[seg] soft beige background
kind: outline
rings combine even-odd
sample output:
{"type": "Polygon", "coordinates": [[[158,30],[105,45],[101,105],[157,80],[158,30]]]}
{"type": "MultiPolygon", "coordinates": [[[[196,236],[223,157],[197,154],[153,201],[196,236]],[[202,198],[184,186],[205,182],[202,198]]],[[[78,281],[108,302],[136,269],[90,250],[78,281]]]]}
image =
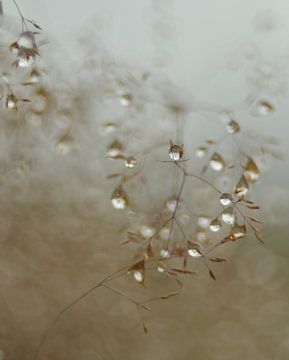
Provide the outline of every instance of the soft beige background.
{"type": "MultiPolygon", "coordinates": [[[[274,114],[269,117],[239,119],[248,128],[280,138],[280,150],[285,154],[285,160],[272,162],[258,190],[266,216],[265,245],[261,246],[252,238],[227,251],[231,261],[217,269],[218,280],[215,284],[199,266],[200,274],[186,283],[186,287],[180,296],[165,303],[156,303],[148,316],[149,334],[144,336],[133,307],[102,289],[72,311],[54,328],[40,359],[125,360],[238,360],[285,360],[289,358],[289,264],[288,225],[289,215],[288,156],[289,150],[288,93],[286,88],[274,114]]],[[[98,42],[119,60],[156,71],[172,80],[185,96],[229,106],[243,99],[247,92],[245,77],[248,61],[243,57],[255,58],[258,64],[268,64],[280,70],[282,80],[287,84],[289,77],[289,1],[233,0],[208,1],[170,0],[95,0],[87,1],[49,0],[18,0],[19,4],[25,15],[36,20],[45,30],[50,38],[50,50],[54,45],[57,53],[49,52],[50,63],[65,68],[71,61],[76,63],[84,59],[74,41],[84,29],[99,34],[98,42]]],[[[121,226],[121,221],[108,209],[99,208],[94,204],[88,207],[81,201],[91,199],[79,191],[76,183],[73,195],[64,192],[64,204],[60,205],[55,199],[50,203],[51,213],[39,213],[38,209],[22,203],[15,216],[17,223],[8,224],[3,220],[13,242],[2,251],[3,287],[1,334],[1,342],[7,358],[17,360],[34,349],[42,332],[56,312],[98,278],[115,268],[115,264],[127,259],[125,252],[119,255],[119,241],[114,241],[118,235],[111,224],[121,226]]],[[[147,294],[165,289],[157,280],[150,288],[143,291],[147,294]]],[[[4,10],[10,14],[16,14],[12,3],[4,1],[4,10]]],[[[204,126],[200,119],[191,130],[196,134],[201,133],[204,126]]],[[[124,283],[124,288],[138,296],[138,289],[130,284],[124,283]]],[[[14,210],[12,205],[7,211],[7,219],[13,219],[14,210]]],[[[63,171],[62,177],[69,182],[71,177],[63,171]]]]}

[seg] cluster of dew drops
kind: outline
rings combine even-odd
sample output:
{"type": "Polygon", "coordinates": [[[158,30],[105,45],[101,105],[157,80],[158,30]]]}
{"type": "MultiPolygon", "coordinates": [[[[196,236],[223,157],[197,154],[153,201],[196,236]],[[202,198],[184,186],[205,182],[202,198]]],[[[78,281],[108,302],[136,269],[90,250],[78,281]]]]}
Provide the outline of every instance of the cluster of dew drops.
{"type": "MultiPolygon", "coordinates": [[[[144,260],[157,258],[151,246],[153,239],[167,242],[159,250],[160,258],[168,259],[177,253],[184,257],[188,256],[194,258],[203,257],[203,247],[211,244],[210,234],[222,233],[222,230],[229,228],[229,232],[221,235],[221,239],[216,245],[224,244],[229,241],[234,241],[248,237],[248,228],[255,234],[256,238],[262,242],[260,232],[257,226],[261,221],[247,213],[259,209],[258,205],[246,198],[249,188],[258,181],[261,175],[259,167],[253,157],[243,153],[243,162],[240,176],[230,193],[218,191],[218,202],[222,210],[217,216],[212,218],[203,214],[198,216],[192,239],[187,241],[185,250],[168,246],[168,244],[173,232],[169,224],[162,225],[162,221],[151,221],[150,215],[144,219],[144,223],[140,224],[137,231],[128,231],[128,238],[124,243],[140,240],[148,245],[143,252],[144,260]]],[[[202,160],[208,156],[204,169],[210,169],[217,174],[225,171],[228,164],[222,154],[217,151],[211,151],[209,146],[217,144],[210,140],[206,144],[198,146],[195,150],[195,157],[202,160]]],[[[114,137],[107,147],[106,154],[108,158],[122,161],[125,167],[130,171],[136,168],[138,164],[136,157],[126,153],[123,143],[114,137]]],[[[125,189],[125,182],[126,176],[122,176],[119,184],[113,191],[111,195],[111,202],[113,207],[118,210],[126,210],[135,219],[136,215],[131,206],[130,196],[125,189]]],[[[183,200],[172,196],[165,204],[161,212],[177,214],[181,224],[185,226],[191,222],[190,216],[184,210],[183,200]]],[[[182,165],[184,153],[184,145],[169,141],[167,162],[182,165]]],[[[238,122],[228,113],[222,113],[220,116],[228,136],[238,136],[242,129],[238,122]]],[[[269,100],[258,99],[255,104],[255,112],[260,116],[269,115],[275,108],[269,100]]],[[[114,122],[106,122],[101,125],[101,135],[113,135],[120,125],[114,122]]],[[[135,280],[141,284],[144,280],[144,269],[143,265],[132,271],[135,280]]],[[[128,93],[119,98],[121,106],[128,107],[133,105],[133,97],[128,93]]],[[[160,261],[156,269],[160,272],[165,272],[165,266],[160,261]]]]}

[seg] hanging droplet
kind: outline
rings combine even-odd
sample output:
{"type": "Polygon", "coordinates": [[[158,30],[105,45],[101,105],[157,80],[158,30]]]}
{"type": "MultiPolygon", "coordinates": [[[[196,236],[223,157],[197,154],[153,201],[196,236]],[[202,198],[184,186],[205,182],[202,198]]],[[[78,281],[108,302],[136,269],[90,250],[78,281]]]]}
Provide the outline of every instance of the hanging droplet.
{"type": "Polygon", "coordinates": [[[166,202],[166,205],[167,209],[171,211],[172,212],[174,212],[176,209],[178,203],[177,198],[174,197],[170,199],[166,202]]]}
{"type": "Polygon", "coordinates": [[[133,99],[132,95],[128,93],[127,93],[120,95],[120,102],[122,106],[127,107],[132,105],[133,99]]]}
{"type": "Polygon", "coordinates": [[[40,73],[35,69],[33,69],[30,73],[28,79],[26,83],[29,84],[35,84],[39,82],[40,78],[40,73]]]}
{"type": "Polygon", "coordinates": [[[130,169],[135,168],[135,167],[137,164],[137,163],[136,159],[132,156],[128,157],[125,160],[125,166],[130,169]]]}
{"type": "Polygon", "coordinates": [[[123,146],[118,140],[115,140],[108,146],[107,151],[107,156],[108,156],[113,159],[120,158],[124,157],[123,156],[123,146]]]}
{"type": "Polygon", "coordinates": [[[236,185],[235,188],[235,194],[237,194],[240,198],[245,196],[248,192],[249,189],[247,181],[244,175],[242,175],[240,179],[236,185]]]}
{"type": "Polygon", "coordinates": [[[199,257],[203,255],[196,249],[188,249],[187,253],[188,253],[189,256],[194,257],[199,257]]]}
{"type": "Polygon", "coordinates": [[[35,112],[39,113],[43,113],[46,109],[48,105],[48,100],[46,95],[44,94],[39,93],[33,98],[32,107],[35,112]]]}
{"type": "Polygon", "coordinates": [[[159,233],[160,238],[163,240],[168,240],[170,236],[170,229],[167,227],[165,227],[161,229],[159,233]]]}
{"type": "Polygon", "coordinates": [[[103,124],[102,124],[99,131],[101,135],[103,135],[104,136],[109,134],[113,132],[118,128],[118,124],[113,122],[107,122],[103,124]]]}
{"type": "Polygon", "coordinates": [[[161,249],[163,250],[160,250],[160,256],[164,258],[166,258],[170,257],[170,253],[169,250],[165,249],[161,249]]]}
{"type": "Polygon", "coordinates": [[[245,224],[243,225],[235,225],[231,230],[229,237],[232,240],[237,240],[246,237],[247,233],[246,226],[245,224]]]}
{"type": "Polygon", "coordinates": [[[181,145],[173,144],[170,140],[170,144],[169,155],[170,159],[174,161],[179,161],[183,156],[183,145],[181,145]]]}
{"type": "Polygon", "coordinates": [[[252,183],[254,183],[258,180],[260,176],[260,172],[255,162],[252,158],[248,158],[248,161],[245,167],[244,174],[246,178],[246,180],[252,183]]]}
{"type": "Polygon", "coordinates": [[[13,94],[12,93],[8,95],[6,99],[6,105],[5,103],[6,109],[11,110],[17,111],[18,107],[17,108],[18,101],[17,97],[13,94]]]}
{"type": "Polygon", "coordinates": [[[207,148],[205,146],[202,146],[198,147],[195,151],[195,153],[196,157],[201,158],[205,157],[205,156],[207,152],[207,148]]]}
{"type": "Polygon", "coordinates": [[[210,224],[210,219],[206,216],[199,216],[197,221],[198,225],[202,228],[208,228],[210,224]]]}
{"type": "Polygon", "coordinates": [[[154,227],[143,225],[142,227],[141,225],[140,231],[141,235],[145,238],[149,238],[153,237],[156,232],[156,229],[154,227]]]}
{"type": "Polygon", "coordinates": [[[219,172],[223,170],[225,163],[223,157],[217,153],[214,153],[209,163],[210,167],[214,170],[219,172]]]}
{"type": "Polygon", "coordinates": [[[226,129],[229,134],[235,134],[240,132],[240,127],[238,123],[234,120],[232,120],[226,125],[226,129]]]}
{"type": "Polygon", "coordinates": [[[226,207],[231,205],[232,203],[231,194],[227,193],[222,193],[220,196],[219,200],[221,204],[221,205],[226,207]]]}
{"type": "Polygon", "coordinates": [[[56,151],[61,155],[65,156],[65,155],[69,154],[72,148],[73,139],[70,133],[66,133],[68,134],[64,134],[58,141],[55,146],[56,147],[56,151]]]}
{"type": "Polygon", "coordinates": [[[32,66],[35,61],[36,57],[35,53],[31,50],[28,50],[24,48],[20,48],[17,54],[17,58],[16,63],[15,61],[16,66],[23,67],[28,67],[32,66]]]}
{"type": "Polygon", "coordinates": [[[137,270],[135,271],[134,271],[133,275],[135,280],[140,283],[143,283],[144,277],[143,278],[143,273],[141,271],[137,270]]]}
{"type": "Polygon", "coordinates": [[[157,271],[161,273],[164,273],[166,270],[164,266],[160,264],[157,266],[157,271]]]}
{"type": "Polygon", "coordinates": [[[191,219],[190,220],[190,216],[186,213],[180,213],[179,215],[179,219],[181,223],[181,224],[186,225],[188,225],[189,224],[191,219]]]}
{"type": "Polygon", "coordinates": [[[24,48],[31,49],[35,48],[36,46],[35,38],[33,33],[29,31],[22,32],[17,42],[19,46],[24,48]]]}
{"type": "Polygon", "coordinates": [[[218,218],[217,218],[213,220],[212,220],[210,224],[210,230],[213,232],[218,232],[221,228],[222,225],[218,218]]]}
{"type": "Polygon", "coordinates": [[[120,184],[120,186],[116,188],[113,192],[111,196],[111,201],[114,208],[120,210],[124,210],[129,204],[129,199],[127,194],[124,190],[122,186],[120,184]]]}
{"type": "Polygon", "coordinates": [[[204,231],[197,231],[196,234],[196,240],[199,242],[203,243],[208,241],[208,237],[206,232],[204,231]]]}
{"type": "Polygon", "coordinates": [[[17,42],[13,42],[9,47],[9,49],[13,54],[17,55],[17,54],[19,50],[19,46],[17,42]]]}
{"type": "Polygon", "coordinates": [[[229,225],[233,225],[235,223],[235,219],[234,208],[232,207],[227,207],[229,208],[224,209],[221,214],[221,217],[224,222],[225,223],[229,225]]]}
{"type": "Polygon", "coordinates": [[[256,105],[256,107],[258,115],[267,115],[272,112],[274,111],[274,107],[271,102],[270,102],[266,100],[259,100],[256,105]]]}

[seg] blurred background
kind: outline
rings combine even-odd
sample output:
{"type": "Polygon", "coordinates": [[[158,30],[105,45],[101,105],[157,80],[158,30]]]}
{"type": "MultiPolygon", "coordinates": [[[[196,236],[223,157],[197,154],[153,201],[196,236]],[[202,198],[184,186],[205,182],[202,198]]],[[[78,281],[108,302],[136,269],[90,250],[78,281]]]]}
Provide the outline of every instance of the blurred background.
{"type": "MultiPolygon", "coordinates": [[[[259,244],[253,237],[237,244],[230,244],[226,250],[229,261],[216,269],[217,281],[212,281],[201,266],[197,267],[198,275],[184,281],[185,286],[180,295],[165,302],[156,302],[146,317],[149,330],[147,336],[143,333],[135,307],[102,288],[70,312],[53,328],[39,359],[128,360],[242,360],[289,360],[289,161],[288,87],[289,73],[289,4],[287,0],[214,0],[82,0],[17,0],[25,16],[40,24],[49,40],[43,49],[50,67],[55,67],[69,78],[77,77],[72,70],[85,61],[85,53],[79,44],[84,37],[118,62],[141,68],[173,83],[176,97],[182,99],[192,112],[187,121],[186,138],[198,144],[208,137],[214,136],[216,129],[215,120],[211,115],[199,116],[193,104],[212,104],[217,108],[230,109],[256,91],[274,104],[274,111],[268,116],[251,116],[235,111],[239,123],[251,134],[272,136],[278,139],[277,156],[261,165],[264,173],[254,195],[261,208],[261,215],[265,223],[262,228],[264,245],[259,244]]],[[[53,213],[34,219],[22,217],[20,222],[11,227],[12,211],[9,226],[4,218],[1,226],[14,240],[13,246],[5,244],[1,259],[3,286],[1,331],[2,359],[32,359],[31,355],[49,321],[63,306],[93,283],[128,258],[126,251],[120,248],[117,230],[124,224],[103,200],[101,191],[96,196],[100,201],[84,215],[83,192],[75,184],[62,195],[68,204],[62,204],[53,198],[53,213]],[[32,224],[35,228],[32,238],[28,227],[32,224]],[[73,191],[73,204],[67,200],[73,191]],[[65,217],[65,224],[61,223],[61,216],[65,217]],[[74,216],[79,216],[75,226],[74,216]]],[[[163,285],[156,277],[149,287],[141,290],[145,296],[173,288],[170,284],[163,285]]],[[[3,9],[17,23],[16,11],[12,1],[4,0],[3,9]]],[[[130,281],[118,285],[137,296],[140,290],[130,281]]],[[[27,212],[34,215],[33,208],[23,203],[17,214],[27,212]]],[[[69,184],[75,173],[63,174],[63,178],[69,184]]],[[[76,175],[81,177],[81,168],[76,175]]]]}

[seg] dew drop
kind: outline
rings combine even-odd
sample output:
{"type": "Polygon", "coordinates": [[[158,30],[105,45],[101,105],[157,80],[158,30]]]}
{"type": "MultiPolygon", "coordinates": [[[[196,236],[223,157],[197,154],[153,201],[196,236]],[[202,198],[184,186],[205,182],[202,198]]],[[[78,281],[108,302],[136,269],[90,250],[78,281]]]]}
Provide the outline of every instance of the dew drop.
{"type": "Polygon", "coordinates": [[[141,235],[145,238],[149,238],[153,237],[156,232],[156,229],[154,227],[143,225],[142,227],[141,225],[140,231],[141,235]]]}
{"type": "Polygon", "coordinates": [[[172,212],[174,212],[176,209],[178,202],[176,198],[175,197],[170,199],[166,202],[166,205],[167,209],[171,211],[172,212]]]}
{"type": "Polygon", "coordinates": [[[120,99],[120,104],[125,107],[128,107],[132,105],[133,99],[132,95],[128,93],[126,93],[121,95],[119,101],[120,99]]]}
{"type": "Polygon", "coordinates": [[[229,236],[231,240],[235,240],[240,239],[246,237],[247,233],[246,227],[245,224],[243,225],[235,225],[231,230],[231,232],[229,236]]]}
{"type": "Polygon", "coordinates": [[[197,221],[199,226],[202,228],[208,228],[210,224],[210,219],[206,216],[199,216],[197,221]]]}
{"type": "Polygon", "coordinates": [[[165,249],[161,249],[160,252],[160,256],[164,258],[166,258],[170,257],[170,253],[169,250],[165,249]]]}
{"type": "Polygon", "coordinates": [[[235,216],[233,207],[229,207],[225,209],[224,209],[221,214],[221,217],[224,222],[225,223],[229,225],[234,225],[235,220],[235,216]]]}
{"type": "Polygon", "coordinates": [[[266,100],[259,100],[256,105],[257,114],[262,116],[267,115],[273,112],[274,111],[274,107],[272,103],[266,100]]]}
{"type": "Polygon", "coordinates": [[[210,224],[210,230],[213,232],[218,232],[221,228],[222,224],[221,226],[221,223],[217,217],[216,219],[212,220],[210,224]]]}
{"type": "Polygon", "coordinates": [[[240,132],[240,127],[238,123],[234,120],[232,120],[226,125],[226,129],[229,134],[235,134],[240,132]]]}
{"type": "Polygon", "coordinates": [[[232,194],[226,193],[222,193],[220,196],[219,200],[221,204],[221,205],[226,207],[231,205],[232,204],[231,195],[232,194]]]}
{"type": "Polygon", "coordinates": [[[107,156],[108,156],[113,159],[119,158],[123,157],[123,147],[121,143],[117,140],[115,140],[108,146],[107,151],[107,156]]]}
{"type": "Polygon", "coordinates": [[[136,159],[132,156],[131,156],[127,158],[126,158],[125,162],[125,166],[129,169],[132,169],[136,167],[137,163],[136,159]]]}
{"type": "Polygon", "coordinates": [[[209,163],[210,167],[215,171],[219,172],[223,170],[225,163],[223,157],[217,153],[214,153],[211,158],[210,162],[209,163]]]}
{"type": "Polygon", "coordinates": [[[102,124],[99,130],[100,135],[105,136],[113,132],[117,129],[118,125],[117,123],[111,122],[107,122],[103,124],[102,124]]]}
{"type": "Polygon", "coordinates": [[[195,249],[188,249],[187,253],[188,253],[189,256],[194,257],[199,257],[203,255],[197,250],[195,249]]]}
{"type": "Polygon", "coordinates": [[[35,69],[34,69],[30,72],[27,82],[29,84],[34,84],[38,83],[40,79],[40,75],[38,71],[35,69]]]}
{"type": "Polygon", "coordinates": [[[249,182],[254,183],[260,178],[260,172],[255,162],[252,158],[248,158],[248,161],[245,167],[244,175],[249,182]]]}
{"type": "Polygon", "coordinates": [[[196,239],[197,241],[202,243],[208,241],[208,237],[206,233],[207,232],[201,231],[197,231],[196,234],[196,239]]]}
{"type": "Polygon", "coordinates": [[[175,161],[179,161],[183,156],[183,145],[179,145],[171,143],[170,142],[169,156],[171,160],[175,161]]]}
{"type": "Polygon", "coordinates": [[[59,154],[64,156],[69,154],[72,148],[73,139],[72,138],[71,134],[67,133],[68,134],[64,134],[58,141],[55,146],[56,150],[59,154]]]}
{"type": "Polygon", "coordinates": [[[35,61],[36,56],[35,56],[34,52],[29,50],[20,48],[17,54],[17,58],[16,62],[17,66],[22,67],[28,67],[32,66],[35,61]]]}
{"type": "Polygon", "coordinates": [[[13,54],[17,55],[17,54],[19,50],[19,46],[17,42],[12,43],[9,47],[9,49],[13,54]]]}
{"type": "Polygon", "coordinates": [[[202,146],[198,147],[195,151],[195,153],[196,157],[200,158],[204,158],[207,152],[207,148],[205,146],[202,146]]]}
{"type": "Polygon", "coordinates": [[[181,213],[180,215],[179,213],[179,218],[181,223],[184,225],[188,225],[190,221],[191,220],[189,215],[186,213],[181,213]]]}
{"type": "Polygon", "coordinates": [[[164,273],[165,272],[165,268],[161,265],[158,265],[157,267],[157,271],[161,273],[164,273]]]}
{"type": "Polygon", "coordinates": [[[11,110],[17,111],[17,108],[18,100],[14,94],[9,94],[6,99],[6,105],[5,103],[6,109],[11,110]]]}
{"type": "Polygon", "coordinates": [[[161,229],[159,233],[160,238],[163,240],[168,240],[170,236],[170,229],[167,227],[165,227],[161,229]]]}
{"type": "Polygon", "coordinates": [[[120,186],[116,188],[113,192],[111,196],[111,201],[114,208],[120,210],[125,210],[129,203],[129,199],[127,194],[124,190],[122,186],[120,184],[120,186]]]}
{"type": "Polygon", "coordinates": [[[240,197],[242,197],[246,195],[247,194],[249,189],[247,181],[244,175],[242,175],[240,179],[236,185],[235,188],[235,194],[236,194],[240,197]]]}
{"type": "Polygon", "coordinates": [[[19,46],[24,48],[31,49],[35,48],[36,46],[35,38],[33,33],[29,31],[22,32],[17,42],[19,46]]]}
{"type": "Polygon", "coordinates": [[[138,271],[134,271],[133,275],[135,280],[140,283],[142,283],[144,279],[143,277],[143,273],[142,272],[137,270],[138,271]]]}

